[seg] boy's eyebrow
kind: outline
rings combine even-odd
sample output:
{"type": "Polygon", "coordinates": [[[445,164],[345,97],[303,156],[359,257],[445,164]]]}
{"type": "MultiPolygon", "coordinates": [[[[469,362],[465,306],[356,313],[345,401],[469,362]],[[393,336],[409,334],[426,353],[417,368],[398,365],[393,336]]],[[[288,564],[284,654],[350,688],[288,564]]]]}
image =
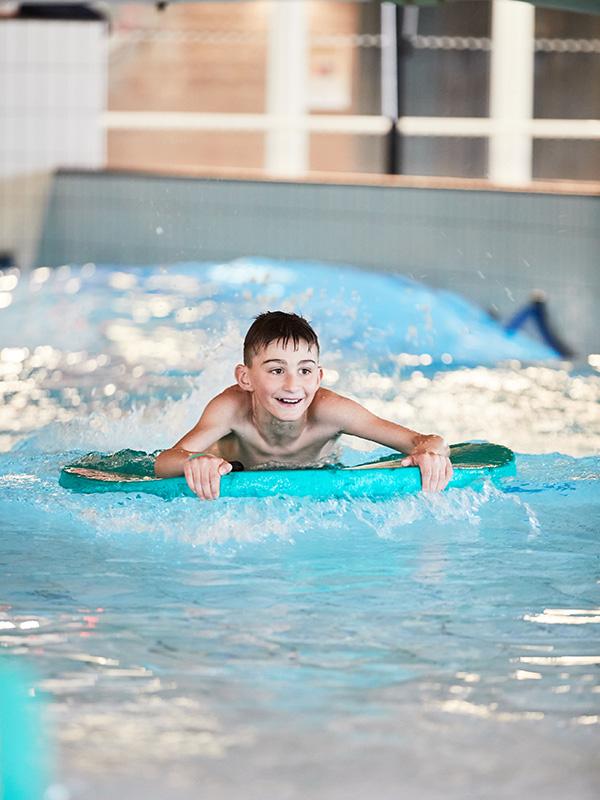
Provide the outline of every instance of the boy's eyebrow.
{"type": "MultiPolygon", "coordinates": [[[[262,362],[262,365],[275,362],[273,363],[287,364],[287,361],[286,361],[282,359],[269,359],[262,362]]],[[[299,362],[297,362],[301,364],[306,363],[311,363],[316,365],[316,361],[312,359],[304,359],[299,362]]]]}

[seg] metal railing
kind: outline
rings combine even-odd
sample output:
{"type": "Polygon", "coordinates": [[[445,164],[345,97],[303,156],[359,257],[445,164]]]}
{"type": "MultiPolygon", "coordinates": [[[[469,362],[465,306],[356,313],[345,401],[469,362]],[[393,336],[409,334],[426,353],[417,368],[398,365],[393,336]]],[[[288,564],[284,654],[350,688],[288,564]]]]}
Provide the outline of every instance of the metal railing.
{"type": "MultiPolygon", "coordinates": [[[[296,116],[242,113],[180,112],[109,111],[102,114],[105,130],[159,130],[265,132],[275,130],[298,129],[310,133],[326,133],[381,136],[389,133],[395,122],[383,116],[371,115],[333,115],[323,114],[296,116]]],[[[394,125],[398,133],[409,136],[442,137],[488,137],[499,132],[514,132],[528,134],[533,138],[554,139],[600,139],[600,120],[572,119],[543,119],[517,120],[510,124],[487,117],[472,117],[413,116],[400,118],[394,125]]]]}

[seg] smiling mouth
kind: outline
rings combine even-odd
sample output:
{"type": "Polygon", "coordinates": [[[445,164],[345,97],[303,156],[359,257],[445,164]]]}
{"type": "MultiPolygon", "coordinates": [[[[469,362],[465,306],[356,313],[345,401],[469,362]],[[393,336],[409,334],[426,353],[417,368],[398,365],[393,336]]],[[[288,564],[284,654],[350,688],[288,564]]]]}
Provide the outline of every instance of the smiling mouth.
{"type": "Polygon", "coordinates": [[[290,406],[296,405],[302,402],[302,399],[300,399],[276,398],[279,403],[290,406]]]}

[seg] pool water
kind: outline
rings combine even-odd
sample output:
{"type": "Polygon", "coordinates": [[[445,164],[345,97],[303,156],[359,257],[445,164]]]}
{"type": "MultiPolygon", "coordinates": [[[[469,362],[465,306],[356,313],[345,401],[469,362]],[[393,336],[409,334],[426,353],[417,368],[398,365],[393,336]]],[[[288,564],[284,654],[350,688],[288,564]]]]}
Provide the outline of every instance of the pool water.
{"type": "MultiPolygon", "coordinates": [[[[0,660],[34,668],[36,695],[45,698],[48,733],[58,753],[49,800],[76,798],[284,798],[509,798],[543,792],[545,798],[597,796],[600,717],[600,590],[598,533],[600,469],[600,375],[554,362],[542,344],[504,334],[499,325],[463,300],[399,278],[317,266],[241,259],[231,264],[135,268],[83,266],[2,275],[10,302],[0,313],[2,403],[0,413],[0,660]],[[326,385],[358,399],[377,413],[454,441],[488,438],[516,449],[518,473],[500,485],[385,501],[222,500],[208,505],[189,497],[167,502],[152,496],[70,494],[57,485],[59,466],[90,450],[155,449],[169,446],[194,423],[207,400],[230,382],[245,330],[256,313],[275,307],[305,313],[321,334],[326,385]]],[[[387,451],[350,438],[343,443],[345,461],[355,461],[387,451]]]]}

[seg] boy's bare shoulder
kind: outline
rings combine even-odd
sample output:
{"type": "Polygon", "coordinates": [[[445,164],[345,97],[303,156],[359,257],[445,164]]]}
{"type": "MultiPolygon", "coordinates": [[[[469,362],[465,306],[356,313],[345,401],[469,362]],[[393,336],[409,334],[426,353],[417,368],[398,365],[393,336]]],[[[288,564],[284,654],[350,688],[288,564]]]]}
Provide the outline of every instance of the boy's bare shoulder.
{"type": "Polygon", "coordinates": [[[248,393],[244,391],[237,385],[233,385],[223,390],[210,401],[206,408],[207,411],[224,415],[229,419],[240,419],[248,412],[249,397],[248,393]]]}
{"type": "Polygon", "coordinates": [[[332,424],[341,423],[344,412],[351,400],[331,390],[324,388],[319,388],[314,398],[312,405],[313,412],[316,420],[320,422],[324,422],[332,424]]]}
{"type": "Polygon", "coordinates": [[[248,394],[248,393],[241,389],[237,384],[233,384],[222,391],[215,399],[220,398],[226,401],[233,402],[239,402],[245,400],[248,394]]]}

